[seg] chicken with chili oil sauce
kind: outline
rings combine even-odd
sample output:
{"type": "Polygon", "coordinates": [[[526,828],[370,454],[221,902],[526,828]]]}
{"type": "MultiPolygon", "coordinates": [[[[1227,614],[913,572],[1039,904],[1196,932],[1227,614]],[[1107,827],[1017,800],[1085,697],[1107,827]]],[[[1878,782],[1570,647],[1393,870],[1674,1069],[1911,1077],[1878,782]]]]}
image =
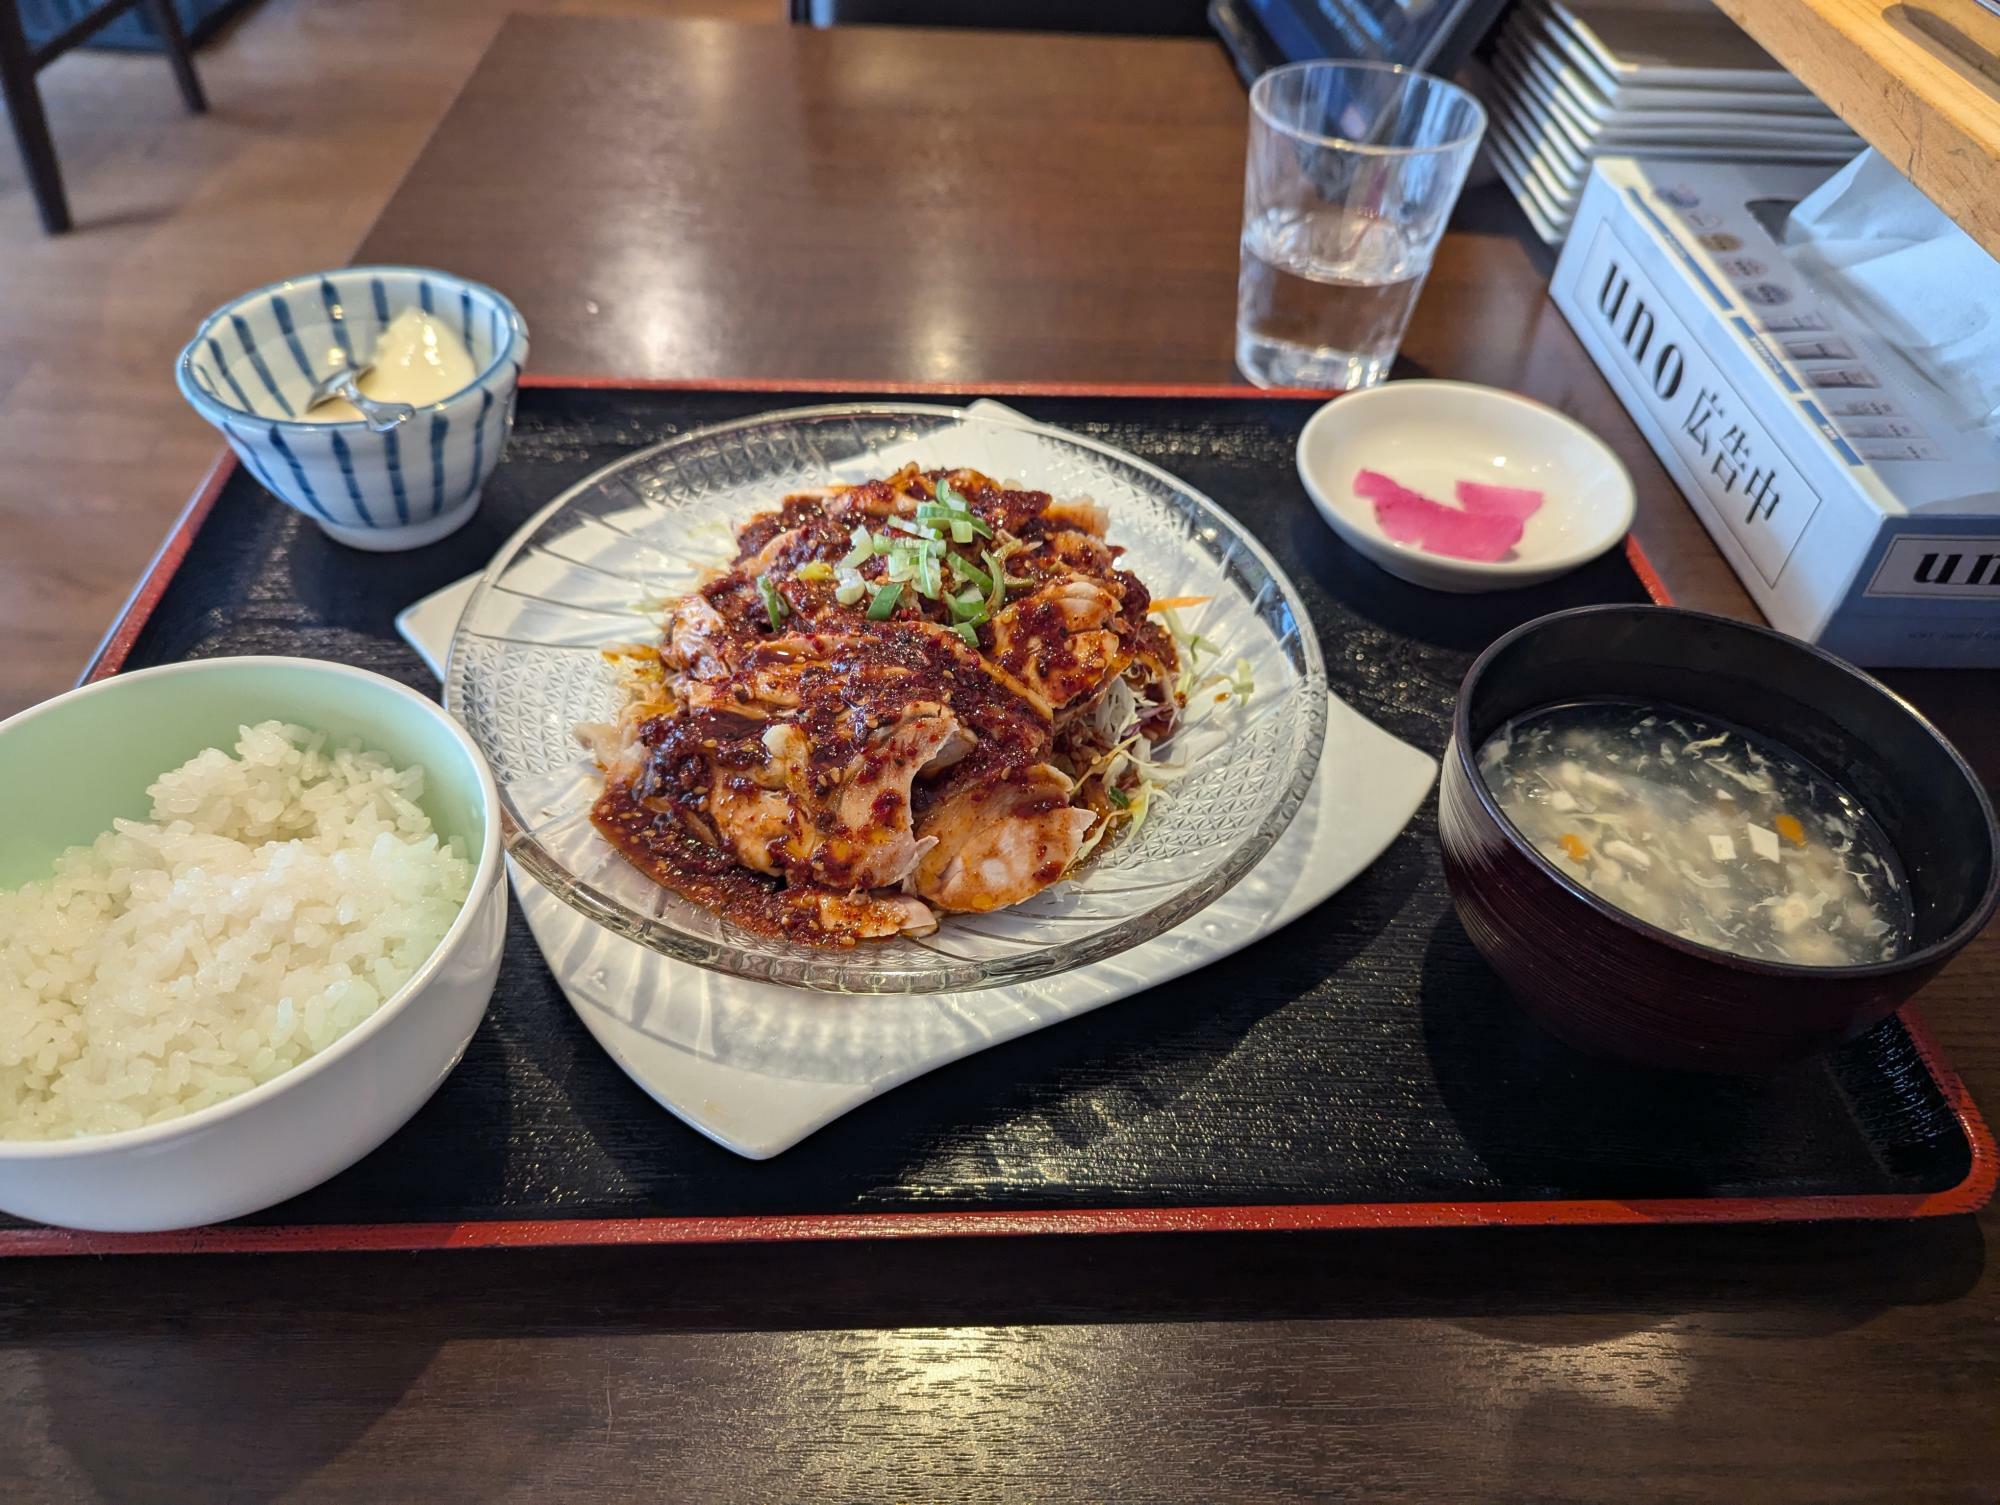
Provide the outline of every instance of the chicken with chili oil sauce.
{"type": "Polygon", "coordinates": [[[1103,841],[1135,831],[1159,785],[1157,749],[1173,732],[1188,690],[1167,602],[1155,602],[1109,541],[1102,507],[1000,484],[971,469],[921,471],[913,464],[882,480],[791,495],[737,529],[735,560],[666,608],[661,642],[614,652],[628,698],[616,723],[577,729],[605,775],[591,818],[626,859],[666,888],[761,933],[828,947],[934,929],[943,914],[989,912],[1022,902],[1075,870],[1103,841]]]}

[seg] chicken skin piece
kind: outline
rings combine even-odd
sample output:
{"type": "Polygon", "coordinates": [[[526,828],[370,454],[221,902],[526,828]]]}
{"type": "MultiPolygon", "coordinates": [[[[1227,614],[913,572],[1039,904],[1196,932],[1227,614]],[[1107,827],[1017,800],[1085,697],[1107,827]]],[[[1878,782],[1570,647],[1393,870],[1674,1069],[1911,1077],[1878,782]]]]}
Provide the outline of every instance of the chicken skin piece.
{"type": "Polygon", "coordinates": [[[1073,786],[1069,778],[1051,764],[1038,764],[1014,772],[1004,782],[969,782],[943,796],[925,812],[916,832],[924,850],[910,885],[919,897],[946,911],[985,912],[1015,904],[1046,887],[1067,869],[1097,819],[1093,812],[1068,805],[1073,786]]]}
{"type": "Polygon", "coordinates": [[[1126,669],[1132,657],[1121,633],[1109,626],[1120,614],[1121,602],[1102,581],[1073,575],[1057,579],[1002,610],[993,618],[994,656],[999,665],[1033,688],[1058,714],[1072,702],[1093,697],[1126,669]]]}

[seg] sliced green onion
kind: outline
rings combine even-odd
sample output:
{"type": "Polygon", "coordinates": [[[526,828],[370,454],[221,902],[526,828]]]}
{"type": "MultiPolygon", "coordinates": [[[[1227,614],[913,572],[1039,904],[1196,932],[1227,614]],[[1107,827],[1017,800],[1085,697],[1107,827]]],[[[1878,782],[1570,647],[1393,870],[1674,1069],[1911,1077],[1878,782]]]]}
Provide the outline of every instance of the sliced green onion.
{"type": "Polygon", "coordinates": [[[1118,789],[1107,785],[1105,792],[1110,802],[1119,809],[1129,809],[1132,803],[1131,798],[1118,789]]]}
{"type": "Polygon", "coordinates": [[[816,582],[825,582],[834,578],[833,566],[822,560],[813,560],[800,567],[795,573],[798,579],[816,582]]]}
{"type": "Polygon", "coordinates": [[[866,614],[868,620],[879,621],[887,620],[894,612],[901,598],[903,586],[899,581],[875,587],[866,614]]]}
{"type": "Polygon", "coordinates": [[[980,646],[976,627],[969,623],[960,623],[953,626],[951,630],[956,633],[971,647],[976,649],[980,646]]]}
{"type": "Polygon", "coordinates": [[[991,591],[993,584],[992,576],[964,556],[954,555],[949,557],[949,563],[956,573],[977,587],[982,592],[991,591]]]}
{"type": "Polygon", "coordinates": [[[757,587],[766,610],[771,629],[777,632],[789,614],[789,607],[768,575],[757,578],[757,587]]]}
{"type": "Polygon", "coordinates": [[[851,568],[843,568],[837,575],[838,584],[835,593],[836,600],[842,605],[850,606],[856,604],[867,591],[867,584],[858,571],[851,568]]]}
{"type": "Polygon", "coordinates": [[[915,583],[918,591],[927,598],[935,599],[940,593],[942,588],[941,568],[938,556],[929,553],[919,555],[915,583]]]}
{"type": "Polygon", "coordinates": [[[990,538],[994,535],[991,527],[972,514],[968,500],[946,480],[940,480],[936,487],[939,503],[918,507],[917,515],[920,521],[948,523],[954,543],[970,544],[974,537],[990,538]]]}
{"type": "Polygon", "coordinates": [[[885,556],[898,546],[897,540],[893,539],[886,533],[876,533],[871,535],[874,553],[878,556],[885,556]]]}
{"type": "Polygon", "coordinates": [[[998,556],[992,551],[987,551],[984,555],[985,564],[990,577],[989,582],[988,607],[990,614],[999,614],[1005,603],[1007,583],[1002,560],[1005,556],[998,556]]]}
{"type": "Polygon", "coordinates": [[[853,568],[858,566],[876,553],[874,537],[864,525],[857,524],[849,536],[852,547],[840,562],[843,567],[853,568]]]}
{"type": "Polygon", "coordinates": [[[911,580],[915,577],[920,556],[913,552],[899,549],[889,554],[885,570],[885,576],[888,580],[899,583],[911,580]]]}

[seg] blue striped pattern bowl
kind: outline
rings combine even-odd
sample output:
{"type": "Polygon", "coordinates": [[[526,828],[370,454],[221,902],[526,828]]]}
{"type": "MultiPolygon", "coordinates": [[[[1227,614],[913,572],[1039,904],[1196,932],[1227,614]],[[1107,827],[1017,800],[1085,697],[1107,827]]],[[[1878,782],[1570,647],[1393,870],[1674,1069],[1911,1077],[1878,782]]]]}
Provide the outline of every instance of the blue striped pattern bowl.
{"type": "Polygon", "coordinates": [[[185,398],[220,431],[255,479],[338,541],[363,550],[392,551],[417,547],[445,537],[470,519],[511,428],[517,383],[528,352],[527,328],[511,303],[491,288],[430,269],[364,265],[291,279],[244,295],[209,315],[178,359],[176,380],[185,398]],[[389,433],[373,433],[361,422],[307,422],[300,417],[307,392],[332,368],[331,351],[364,363],[384,327],[399,313],[420,307],[462,338],[478,374],[471,386],[418,410],[414,417],[389,433]]]}

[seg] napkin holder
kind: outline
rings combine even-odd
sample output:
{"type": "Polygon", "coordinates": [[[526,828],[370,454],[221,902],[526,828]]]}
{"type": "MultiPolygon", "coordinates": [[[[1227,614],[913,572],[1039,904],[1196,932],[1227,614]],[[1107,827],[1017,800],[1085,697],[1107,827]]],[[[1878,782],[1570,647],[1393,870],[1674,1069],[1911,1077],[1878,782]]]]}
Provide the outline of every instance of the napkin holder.
{"type": "Polygon", "coordinates": [[[1744,163],[1657,162],[1614,157],[1596,163],[1550,292],[1749,592],[1775,626],[1866,666],[2000,666],[2000,443],[1980,407],[1994,376],[1994,351],[1979,352],[1986,325],[1947,318],[1948,306],[1905,297],[1894,314],[1896,256],[1924,246],[1906,266],[1968,260],[1905,200],[1864,208],[1879,171],[1744,163]]]}

